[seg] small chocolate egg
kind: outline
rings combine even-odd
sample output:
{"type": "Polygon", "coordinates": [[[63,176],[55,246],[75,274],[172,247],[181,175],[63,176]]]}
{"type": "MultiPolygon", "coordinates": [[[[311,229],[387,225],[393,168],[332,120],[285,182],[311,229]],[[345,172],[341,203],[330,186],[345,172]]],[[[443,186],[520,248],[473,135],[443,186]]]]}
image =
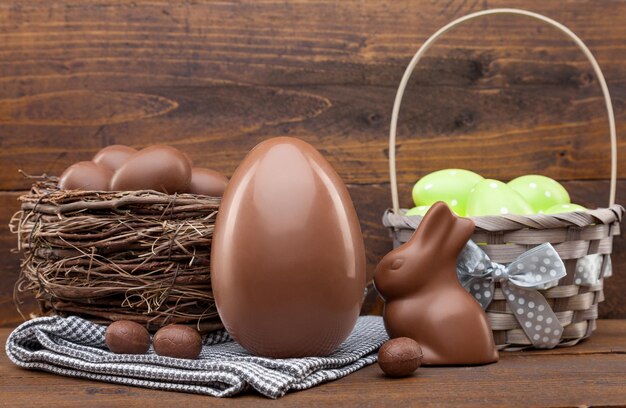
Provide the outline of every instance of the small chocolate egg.
{"type": "Polygon", "coordinates": [[[470,191],[467,203],[466,216],[473,216],[500,215],[512,214],[527,215],[534,214],[533,208],[526,202],[522,196],[506,184],[500,181],[491,179],[486,179],[477,183],[470,191]]]}
{"type": "Polygon", "coordinates": [[[108,169],[90,161],[82,161],[72,165],[65,170],[60,177],[58,182],[59,188],[66,190],[82,190],[105,191],[109,190],[110,183],[113,173],[108,169]]]}
{"type": "Polygon", "coordinates": [[[211,284],[219,315],[230,335],[251,353],[267,357],[284,358],[329,355],[350,335],[358,318],[366,284],[364,244],[357,215],[347,189],[334,169],[313,146],[301,140],[288,137],[279,137],[264,141],[251,150],[235,172],[224,194],[216,221],[211,254],[211,284]]]}
{"type": "Polygon", "coordinates": [[[153,345],[155,353],[161,356],[173,357],[173,358],[196,359],[202,350],[202,340],[198,331],[188,326],[174,324],[163,327],[156,332],[153,339],[153,345]]]}
{"type": "Polygon", "coordinates": [[[141,150],[130,157],[115,173],[111,182],[111,190],[115,191],[136,190],[153,190],[170,194],[179,193],[187,191],[191,180],[191,166],[185,155],[173,147],[162,145],[154,145],[141,150]]]}
{"type": "Polygon", "coordinates": [[[105,342],[110,351],[119,354],[145,354],[148,350],[150,346],[150,336],[146,328],[136,322],[121,320],[111,323],[105,332],[105,342]]]}
{"type": "Polygon", "coordinates": [[[378,363],[383,372],[390,377],[396,378],[409,376],[419,368],[423,357],[423,353],[419,343],[412,339],[407,337],[401,337],[392,339],[383,344],[378,353],[378,363]]]}
{"type": "Polygon", "coordinates": [[[203,195],[215,197],[222,197],[228,183],[228,178],[218,172],[211,169],[194,167],[192,170],[191,180],[189,188],[189,192],[193,194],[203,195]]]}
{"type": "Polygon", "coordinates": [[[568,193],[564,187],[556,181],[548,177],[540,175],[525,175],[512,180],[507,185],[519,193],[533,208],[535,212],[540,213],[555,205],[570,203],[570,198],[568,193]]]}
{"type": "Polygon", "coordinates": [[[111,145],[102,149],[93,157],[92,161],[99,165],[107,168],[114,172],[122,166],[133,154],[137,153],[137,150],[131,147],[123,145],[111,145]]]}
{"type": "Polygon", "coordinates": [[[470,189],[477,183],[483,180],[483,177],[469,170],[457,169],[445,169],[430,173],[420,179],[414,186],[412,192],[413,200],[416,206],[427,205],[431,205],[438,201],[444,201],[458,215],[465,216],[467,201],[470,189]]]}

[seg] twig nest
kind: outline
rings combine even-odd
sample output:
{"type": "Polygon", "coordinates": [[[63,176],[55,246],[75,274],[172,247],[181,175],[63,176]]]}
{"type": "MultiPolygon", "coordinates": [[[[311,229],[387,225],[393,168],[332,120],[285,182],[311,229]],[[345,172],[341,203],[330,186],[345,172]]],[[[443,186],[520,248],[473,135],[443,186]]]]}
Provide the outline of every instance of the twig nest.
{"type": "Polygon", "coordinates": [[[157,355],[176,358],[195,359],[199,356],[202,348],[202,340],[200,334],[194,329],[188,326],[182,325],[168,325],[158,330],[153,339],[154,349],[157,355]]]}
{"type": "Polygon", "coordinates": [[[400,337],[387,341],[380,349],[378,355],[378,363],[383,372],[390,377],[396,378],[408,376],[418,369],[421,364],[423,353],[419,343],[412,339],[407,337],[400,337]]]}
{"type": "Polygon", "coordinates": [[[20,277],[16,287],[17,299],[35,294],[43,313],[72,314],[82,316],[98,323],[110,323],[117,320],[131,320],[155,331],[167,324],[195,324],[202,333],[224,327],[219,320],[212,293],[209,266],[214,224],[221,198],[188,194],[170,195],[154,191],[99,191],[59,190],[56,178],[39,177],[33,186],[30,193],[20,196],[21,210],[11,218],[10,230],[18,236],[23,259],[20,277]]]}
{"type": "Polygon", "coordinates": [[[148,350],[150,346],[150,336],[145,327],[135,322],[124,320],[114,322],[107,328],[105,336],[105,342],[110,351],[119,354],[145,354],[148,350]]]}

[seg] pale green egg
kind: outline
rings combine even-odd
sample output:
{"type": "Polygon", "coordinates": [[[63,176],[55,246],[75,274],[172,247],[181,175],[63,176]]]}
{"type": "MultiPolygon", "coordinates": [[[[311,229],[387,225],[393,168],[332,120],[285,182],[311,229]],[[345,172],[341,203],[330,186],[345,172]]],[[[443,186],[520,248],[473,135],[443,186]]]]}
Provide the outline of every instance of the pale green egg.
{"type": "Polygon", "coordinates": [[[565,204],[558,204],[549,208],[541,213],[546,214],[556,214],[569,212],[580,211],[587,211],[586,208],[580,205],[571,203],[565,204]]]}
{"type": "Polygon", "coordinates": [[[548,177],[539,175],[525,175],[510,181],[508,185],[522,196],[533,208],[535,212],[540,212],[545,210],[558,204],[563,204],[570,203],[570,198],[565,188],[558,182],[548,177]]]}
{"type": "Polygon", "coordinates": [[[466,215],[471,216],[497,215],[514,214],[527,215],[534,214],[533,208],[514,190],[504,183],[493,179],[485,179],[474,186],[470,191],[468,199],[466,215]]]}
{"type": "Polygon", "coordinates": [[[416,216],[414,215],[424,216],[431,206],[429,205],[423,205],[415,207],[414,207],[407,211],[405,215],[408,216],[416,216]]]}
{"type": "Polygon", "coordinates": [[[464,216],[466,212],[467,200],[469,192],[474,185],[483,179],[483,177],[471,171],[460,169],[444,169],[429,174],[421,178],[414,186],[412,193],[413,200],[416,206],[431,205],[438,201],[443,201],[458,215],[464,216]]]}

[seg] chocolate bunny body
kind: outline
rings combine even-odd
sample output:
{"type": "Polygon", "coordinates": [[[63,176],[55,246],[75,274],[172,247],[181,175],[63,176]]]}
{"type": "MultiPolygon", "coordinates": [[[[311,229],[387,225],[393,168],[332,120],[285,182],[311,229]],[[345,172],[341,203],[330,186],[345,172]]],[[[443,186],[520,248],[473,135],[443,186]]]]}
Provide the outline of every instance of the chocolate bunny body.
{"type": "Polygon", "coordinates": [[[467,365],[492,363],[498,361],[498,355],[488,321],[482,308],[460,284],[456,274],[456,263],[458,255],[474,231],[474,223],[469,219],[455,216],[444,203],[438,202],[432,206],[409,241],[387,254],[377,266],[374,281],[377,289],[385,301],[384,322],[390,338],[409,337],[419,342],[424,354],[423,365],[467,365]]]}

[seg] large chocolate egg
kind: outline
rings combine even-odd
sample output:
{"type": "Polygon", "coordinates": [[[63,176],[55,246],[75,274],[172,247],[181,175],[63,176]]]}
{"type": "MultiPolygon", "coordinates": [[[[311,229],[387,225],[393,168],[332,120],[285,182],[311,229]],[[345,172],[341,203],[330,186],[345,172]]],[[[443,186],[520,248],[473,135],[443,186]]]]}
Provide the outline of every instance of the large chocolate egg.
{"type": "Polygon", "coordinates": [[[250,352],[256,355],[279,358],[329,355],[344,341],[356,323],[364,294],[365,280],[365,258],[363,241],[356,213],[346,187],[329,163],[310,145],[295,138],[281,137],[268,140],[256,146],[243,161],[232,177],[224,194],[216,222],[211,258],[211,272],[212,286],[219,315],[231,336],[250,352]]]}
{"type": "Polygon", "coordinates": [[[173,147],[162,145],[154,145],[143,149],[130,157],[115,173],[111,181],[111,190],[116,191],[133,190],[154,190],[170,194],[183,192],[187,191],[191,178],[191,166],[186,156],[181,152],[173,147]]]}
{"type": "Polygon", "coordinates": [[[123,145],[110,145],[100,150],[92,159],[93,162],[109,169],[114,172],[118,169],[133,155],[138,151],[131,147],[123,145]]]}

